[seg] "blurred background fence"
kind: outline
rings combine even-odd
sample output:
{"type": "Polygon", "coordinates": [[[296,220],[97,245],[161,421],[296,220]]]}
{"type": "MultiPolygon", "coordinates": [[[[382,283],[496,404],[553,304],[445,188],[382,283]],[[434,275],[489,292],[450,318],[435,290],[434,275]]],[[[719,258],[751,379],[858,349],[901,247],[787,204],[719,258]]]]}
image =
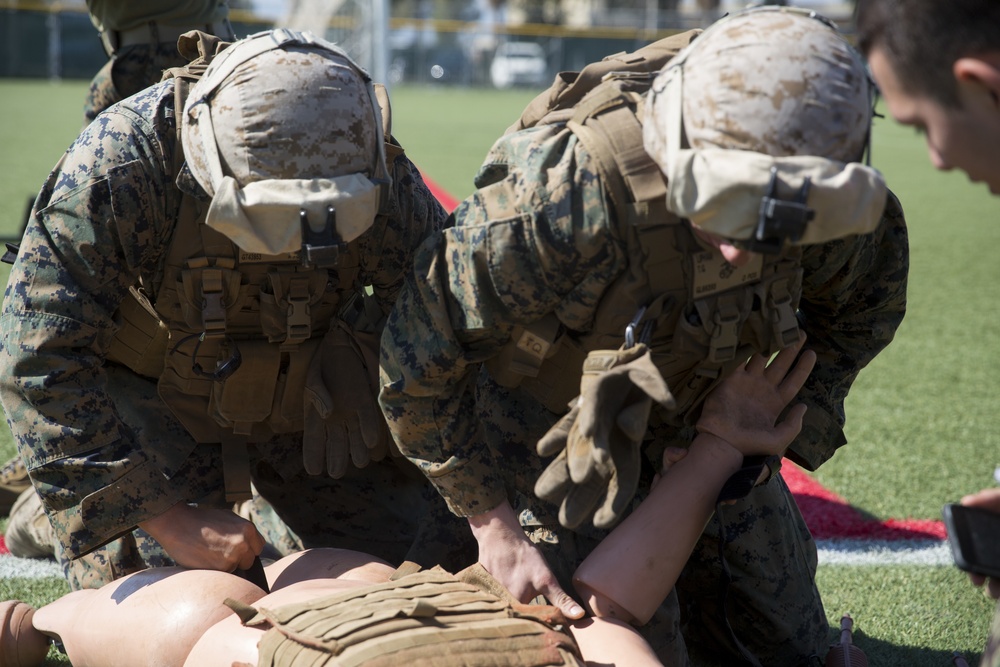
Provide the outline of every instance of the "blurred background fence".
{"type": "MultiPolygon", "coordinates": [[[[608,54],[633,50],[659,37],[690,28],[703,27],[726,12],[746,5],[726,0],[230,0],[231,19],[238,37],[277,25],[310,30],[340,44],[377,78],[389,84],[404,83],[501,87],[546,85],[557,71],[575,70],[608,54]]],[[[0,77],[89,79],[107,60],[83,1],[0,0],[0,77]]],[[[814,9],[837,21],[847,33],[851,30],[852,2],[812,0],[776,2],[770,4],[795,4],[814,9]]]]}

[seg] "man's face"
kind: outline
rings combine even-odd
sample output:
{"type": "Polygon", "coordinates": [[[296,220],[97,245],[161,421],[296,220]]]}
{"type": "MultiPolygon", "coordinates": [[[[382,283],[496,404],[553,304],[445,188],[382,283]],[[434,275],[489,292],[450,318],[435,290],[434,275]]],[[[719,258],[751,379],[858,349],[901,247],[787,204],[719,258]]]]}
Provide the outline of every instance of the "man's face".
{"type": "Polygon", "coordinates": [[[876,46],[869,55],[869,64],[891,115],[899,123],[912,126],[925,135],[932,164],[939,170],[962,169],[973,182],[985,182],[993,194],[1000,194],[1000,120],[995,97],[990,90],[974,81],[958,81],[960,106],[955,108],[947,107],[925,95],[914,94],[904,90],[883,51],[876,46]]]}

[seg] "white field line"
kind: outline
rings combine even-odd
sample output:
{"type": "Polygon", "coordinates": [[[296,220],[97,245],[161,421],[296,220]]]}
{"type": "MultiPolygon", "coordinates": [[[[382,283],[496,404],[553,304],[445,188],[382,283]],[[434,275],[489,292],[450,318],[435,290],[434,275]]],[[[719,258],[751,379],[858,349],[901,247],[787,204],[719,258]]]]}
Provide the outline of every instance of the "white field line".
{"type": "MultiPolygon", "coordinates": [[[[895,541],[851,539],[817,539],[819,565],[846,565],[853,566],[898,565],[951,566],[953,562],[949,546],[946,541],[930,540],[895,541]]],[[[54,560],[19,558],[6,554],[0,556],[0,578],[29,578],[62,577],[61,569],[54,560]]]]}
{"type": "Polygon", "coordinates": [[[953,562],[950,547],[946,541],[938,540],[902,540],[825,539],[817,541],[819,565],[850,565],[859,566],[882,565],[917,565],[952,566],[953,562]]]}
{"type": "Polygon", "coordinates": [[[39,559],[19,558],[8,554],[0,555],[0,578],[6,579],[13,578],[26,578],[30,579],[52,577],[63,577],[62,568],[53,559],[39,559]]]}

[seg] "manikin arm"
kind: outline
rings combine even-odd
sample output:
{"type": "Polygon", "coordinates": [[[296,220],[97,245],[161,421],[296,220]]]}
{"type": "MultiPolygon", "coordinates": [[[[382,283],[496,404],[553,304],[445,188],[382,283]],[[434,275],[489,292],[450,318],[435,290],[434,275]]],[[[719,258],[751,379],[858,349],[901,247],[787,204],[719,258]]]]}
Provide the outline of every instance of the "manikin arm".
{"type": "Polygon", "coordinates": [[[808,350],[795,362],[804,341],[781,352],[768,365],[766,357],[756,355],[721,383],[707,399],[697,426],[699,432],[685,457],[669,467],[645,501],[588,556],[574,574],[574,584],[593,614],[641,625],[648,621],[673,587],[715,507],[716,498],[728,477],[741,467],[743,456],[757,454],[781,454],[800,430],[806,407],[800,404],[793,407],[781,423],[776,421],[803,385],[815,362],[815,355],[808,350]]]}

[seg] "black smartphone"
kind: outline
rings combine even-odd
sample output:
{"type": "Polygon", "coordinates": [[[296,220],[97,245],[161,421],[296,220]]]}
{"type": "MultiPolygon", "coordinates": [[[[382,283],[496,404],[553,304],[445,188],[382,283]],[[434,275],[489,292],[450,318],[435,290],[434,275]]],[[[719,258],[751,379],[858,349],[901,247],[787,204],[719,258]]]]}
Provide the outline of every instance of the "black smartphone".
{"type": "Polygon", "coordinates": [[[948,504],[943,507],[942,514],[953,556],[956,566],[964,571],[1000,579],[1000,514],[985,509],[957,504],[948,504]]]}

